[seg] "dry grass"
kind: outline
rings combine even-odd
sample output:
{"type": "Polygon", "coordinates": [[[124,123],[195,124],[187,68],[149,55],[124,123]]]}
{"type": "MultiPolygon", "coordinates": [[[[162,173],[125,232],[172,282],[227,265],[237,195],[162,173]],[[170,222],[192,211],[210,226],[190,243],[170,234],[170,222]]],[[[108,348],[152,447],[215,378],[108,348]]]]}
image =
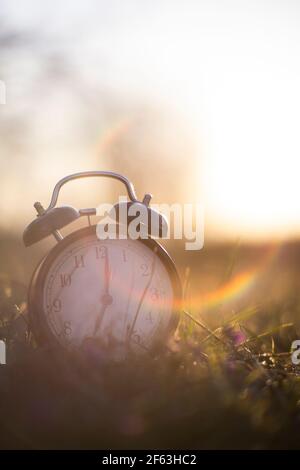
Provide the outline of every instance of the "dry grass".
{"type": "MultiPolygon", "coordinates": [[[[243,298],[245,305],[240,308],[235,305],[216,305],[208,310],[198,311],[194,309],[183,312],[178,331],[166,350],[157,356],[131,359],[127,364],[109,364],[103,355],[92,354],[88,357],[57,357],[55,351],[36,347],[33,336],[29,333],[24,301],[26,291],[20,283],[12,282],[10,271],[1,277],[0,335],[8,341],[9,365],[0,367],[1,448],[233,448],[300,448],[297,431],[300,420],[300,370],[291,364],[290,350],[291,340],[297,339],[299,302],[297,255],[290,258],[279,259],[258,283],[253,291],[243,298]],[[266,279],[271,279],[270,285],[281,286],[280,297],[277,290],[266,290],[266,279]],[[287,287],[283,290],[282,271],[287,287]]],[[[215,266],[215,259],[222,259],[224,276],[216,275],[217,281],[226,282],[238,267],[228,269],[227,248],[221,256],[212,251],[203,255],[202,263],[209,272],[209,261],[215,266]]],[[[195,260],[185,284],[186,292],[203,280],[203,272],[195,268],[200,260],[195,260]]],[[[240,260],[246,255],[241,253],[240,260]]]]}

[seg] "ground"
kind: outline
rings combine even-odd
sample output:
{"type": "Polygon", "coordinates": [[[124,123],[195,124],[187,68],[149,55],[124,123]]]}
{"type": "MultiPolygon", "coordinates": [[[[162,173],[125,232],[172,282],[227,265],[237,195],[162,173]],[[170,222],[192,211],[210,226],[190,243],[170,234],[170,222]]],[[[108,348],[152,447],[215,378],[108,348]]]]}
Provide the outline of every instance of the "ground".
{"type": "Polygon", "coordinates": [[[87,356],[59,355],[47,346],[39,347],[28,330],[26,311],[26,288],[37,254],[30,258],[18,239],[7,235],[2,237],[1,250],[1,334],[8,342],[8,365],[0,367],[0,382],[1,448],[113,448],[134,449],[138,448],[201,449],[248,448],[252,449],[279,448],[300,448],[298,432],[300,420],[300,368],[292,364],[290,352],[292,341],[300,338],[299,264],[300,258],[300,247],[297,243],[282,245],[246,246],[240,243],[224,245],[208,245],[199,253],[187,253],[174,246],[170,250],[176,259],[185,289],[185,306],[177,332],[164,350],[150,357],[132,358],[125,364],[111,364],[104,355],[91,350],[87,356]]]}

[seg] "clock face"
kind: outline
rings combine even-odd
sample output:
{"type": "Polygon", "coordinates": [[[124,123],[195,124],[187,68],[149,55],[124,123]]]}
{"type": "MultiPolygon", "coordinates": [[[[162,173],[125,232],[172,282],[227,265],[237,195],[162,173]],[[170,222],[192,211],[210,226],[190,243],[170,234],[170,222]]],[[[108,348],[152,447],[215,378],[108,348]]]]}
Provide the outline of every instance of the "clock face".
{"type": "Polygon", "coordinates": [[[168,331],[173,314],[175,301],[175,293],[170,275],[156,249],[138,240],[99,240],[95,233],[90,233],[66,245],[55,258],[47,272],[43,286],[43,309],[49,329],[62,345],[69,348],[82,348],[90,341],[115,354],[128,351],[140,352],[147,351],[164,337],[168,331]]]}

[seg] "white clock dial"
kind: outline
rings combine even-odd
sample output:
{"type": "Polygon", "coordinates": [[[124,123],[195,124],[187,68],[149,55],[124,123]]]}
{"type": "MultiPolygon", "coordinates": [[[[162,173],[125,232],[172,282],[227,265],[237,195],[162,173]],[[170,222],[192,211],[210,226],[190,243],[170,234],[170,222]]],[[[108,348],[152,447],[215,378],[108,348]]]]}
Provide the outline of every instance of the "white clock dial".
{"type": "Polygon", "coordinates": [[[140,352],[149,350],[153,344],[166,334],[174,309],[174,292],[168,271],[158,255],[145,244],[140,241],[126,240],[100,240],[94,235],[87,235],[69,244],[56,258],[50,267],[45,280],[43,296],[43,305],[47,323],[51,331],[63,346],[79,348],[91,339],[100,345],[112,350],[121,347],[140,352]]]}

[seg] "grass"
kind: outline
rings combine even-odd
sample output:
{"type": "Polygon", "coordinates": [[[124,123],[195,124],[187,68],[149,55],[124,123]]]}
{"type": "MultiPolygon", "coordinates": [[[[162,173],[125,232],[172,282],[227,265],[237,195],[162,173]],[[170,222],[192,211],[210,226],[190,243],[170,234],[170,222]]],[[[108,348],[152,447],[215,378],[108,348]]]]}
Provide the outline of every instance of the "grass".
{"type": "MultiPolygon", "coordinates": [[[[279,262],[280,270],[273,264],[266,277],[281,286],[285,278],[287,289],[277,297],[265,288],[264,279],[260,280],[241,307],[217,305],[207,311],[183,310],[178,331],[164,351],[152,357],[133,358],[125,364],[112,364],[102,355],[92,353],[87,357],[72,356],[57,357],[56,352],[48,348],[37,347],[29,331],[24,301],[25,291],[21,285],[10,281],[9,274],[2,279],[0,301],[0,336],[7,340],[9,365],[0,367],[0,382],[1,448],[115,448],[132,449],[141,448],[202,449],[245,448],[249,449],[300,448],[298,434],[300,420],[300,369],[292,365],[290,350],[291,341],[297,338],[297,324],[299,305],[297,277],[298,265],[282,258],[279,262]],[[286,265],[290,276],[286,281],[286,265]],[[280,279],[274,280],[275,272],[280,279]],[[257,295],[261,287],[263,294],[257,295]]],[[[205,278],[192,266],[184,280],[186,296],[193,295],[191,281],[196,285],[205,278]]],[[[225,275],[215,276],[215,283],[228,281],[237,269],[227,261],[223,265],[225,275]]],[[[208,260],[214,259],[214,253],[209,253],[208,260]]]]}

